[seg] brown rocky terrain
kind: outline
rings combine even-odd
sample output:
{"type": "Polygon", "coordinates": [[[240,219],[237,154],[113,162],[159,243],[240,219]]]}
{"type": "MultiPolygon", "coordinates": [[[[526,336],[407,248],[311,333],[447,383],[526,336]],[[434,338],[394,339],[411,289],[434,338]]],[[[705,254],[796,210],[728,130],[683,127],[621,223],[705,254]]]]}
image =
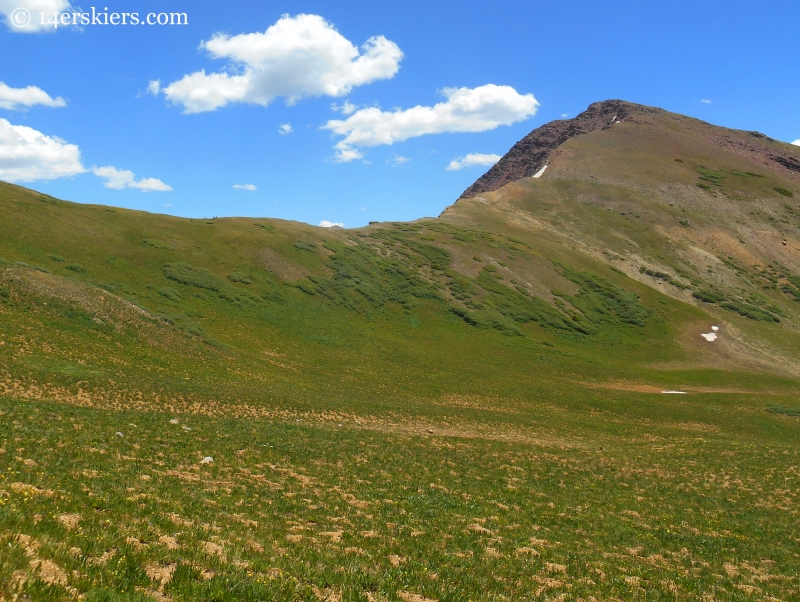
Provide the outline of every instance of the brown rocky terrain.
{"type": "MultiPolygon", "coordinates": [[[[575,137],[610,128],[619,123],[628,122],[652,125],[647,122],[648,117],[655,116],[662,118],[679,117],[660,108],[650,107],[621,100],[608,100],[591,104],[588,109],[572,119],[552,121],[534,130],[513,146],[501,159],[462,194],[460,198],[471,198],[483,193],[497,190],[506,184],[525,178],[531,177],[549,162],[556,150],[567,141],[575,137]]],[[[776,141],[758,132],[745,132],[714,126],[682,116],[708,129],[707,135],[716,145],[741,156],[767,166],[771,169],[800,182],[800,159],[788,149],[775,149],[776,141]]]]}

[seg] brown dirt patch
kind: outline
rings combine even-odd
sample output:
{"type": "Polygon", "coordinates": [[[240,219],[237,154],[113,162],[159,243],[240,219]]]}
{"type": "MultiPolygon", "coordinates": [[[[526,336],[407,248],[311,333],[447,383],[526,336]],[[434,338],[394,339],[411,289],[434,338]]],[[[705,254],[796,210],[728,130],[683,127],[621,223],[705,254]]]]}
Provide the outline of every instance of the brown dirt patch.
{"type": "Polygon", "coordinates": [[[80,514],[72,513],[74,514],[62,514],[58,516],[58,520],[65,528],[69,530],[73,530],[77,528],[82,518],[80,514]]]}
{"type": "Polygon", "coordinates": [[[29,565],[32,571],[38,571],[38,575],[41,580],[47,584],[65,586],[68,584],[68,575],[63,569],[53,562],[49,560],[37,560],[30,561],[29,565]]]}

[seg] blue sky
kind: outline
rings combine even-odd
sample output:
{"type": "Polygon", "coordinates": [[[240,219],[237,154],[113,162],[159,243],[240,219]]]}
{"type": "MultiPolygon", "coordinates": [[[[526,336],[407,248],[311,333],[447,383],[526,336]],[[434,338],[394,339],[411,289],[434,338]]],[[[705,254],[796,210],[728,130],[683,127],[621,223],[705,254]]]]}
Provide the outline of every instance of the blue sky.
{"type": "Polygon", "coordinates": [[[90,13],[93,5],[65,0],[0,0],[0,177],[62,198],[185,216],[259,216],[360,226],[372,220],[407,220],[438,214],[520,138],[549,120],[576,115],[594,101],[618,98],[660,107],[730,127],[759,131],[788,142],[800,139],[797,25],[800,7],[796,2],[505,2],[390,2],[111,0],[94,6],[99,13],[187,13],[188,25],[93,25],[37,27],[38,12],[90,13]],[[26,28],[15,27],[16,8],[28,8],[33,20],[26,28]]]}

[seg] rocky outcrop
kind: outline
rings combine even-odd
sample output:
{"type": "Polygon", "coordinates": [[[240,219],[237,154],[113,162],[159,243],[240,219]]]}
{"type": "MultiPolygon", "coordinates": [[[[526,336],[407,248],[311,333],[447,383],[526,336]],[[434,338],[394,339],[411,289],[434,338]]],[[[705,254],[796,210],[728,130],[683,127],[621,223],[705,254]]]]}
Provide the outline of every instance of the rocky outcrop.
{"type": "Polygon", "coordinates": [[[514,145],[504,157],[462,194],[460,198],[470,198],[485,192],[497,190],[507,183],[533,176],[545,165],[555,149],[571,138],[609,127],[615,122],[631,118],[635,113],[648,114],[663,113],[662,109],[654,108],[619,100],[609,100],[602,102],[594,103],[585,111],[572,119],[552,121],[536,129],[514,145]]]}

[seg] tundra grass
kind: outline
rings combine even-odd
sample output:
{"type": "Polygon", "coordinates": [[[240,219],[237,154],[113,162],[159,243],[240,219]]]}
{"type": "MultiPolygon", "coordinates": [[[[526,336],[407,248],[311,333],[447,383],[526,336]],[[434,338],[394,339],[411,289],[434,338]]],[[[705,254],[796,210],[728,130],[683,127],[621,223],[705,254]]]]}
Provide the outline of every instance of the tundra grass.
{"type": "Polygon", "coordinates": [[[699,395],[683,398],[615,392],[590,393],[562,407],[542,403],[485,411],[453,398],[445,411],[401,417],[393,414],[280,420],[228,419],[158,412],[108,411],[5,398],[0,401],[0,460],[0,594],[7,599],[66,600],[82,596],[89,600],[361,600],[718,599],[794,599],[800,589],[800,551],[798,418],[768,412],[764,396],[699,395]]]}

